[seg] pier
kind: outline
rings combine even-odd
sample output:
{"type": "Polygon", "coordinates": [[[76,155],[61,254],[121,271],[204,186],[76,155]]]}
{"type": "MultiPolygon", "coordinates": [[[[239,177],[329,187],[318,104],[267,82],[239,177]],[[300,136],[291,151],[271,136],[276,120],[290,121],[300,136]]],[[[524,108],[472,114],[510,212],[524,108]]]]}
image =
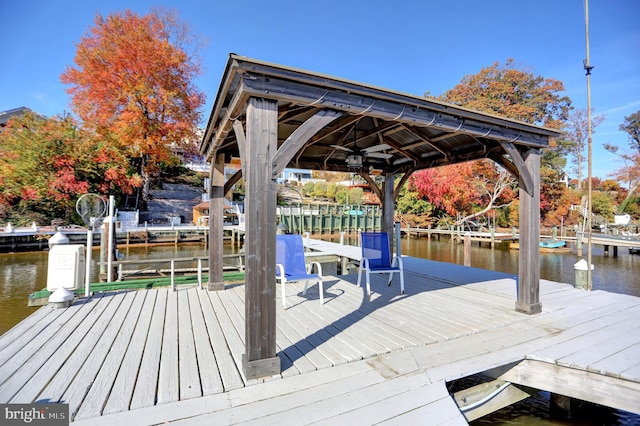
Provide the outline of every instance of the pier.
{"type": "MultiPolygon", "coordinates": [[[[356,283],[356,274],[325,277],[325,305],[319,305],[317,285],[302,296],[303,283],[288,284],[286,310],[277,309],[277,351],[282,373],[264,379],[247,379],[243,372],[245,293],[243,284],[227,285],[224,291],[210,292],[198,286],[99,293],[88,299],[80,298],[69,309],[42,308],[0,337],[0,403],[27,403],[42,401],[68,403],[76,424],[154,424],[171,421],[193,424],[227,424],[244,422],[297,424],[317,421],[402,422],[428,418],[435,424],[462,424],[483,414],[487,406],[465,407],[462,395],[449,395],[446,382],[482,372],[502,382],[505,389],[490,402],[501,407],[527,395],[523,390],[532,387],[640,414],[640,325],[635,321],[640,313],[640,298],[601,291],[586,292],[574,289],[571,285],[541,280],[542,313],[529,316],[512,310],[516,294],[516,277],[500,273],[404,256],[406,295],[400,295],[397,279],[387,288],[385,277],[373,276],[371,298],[356,283]]],[[[305,238],[308,247],[356,260],[359,248],[305,238]]]]}
{"type": "MultiPolygon", "coordinates": [[[[141,226],[124,230],[116,230],[116,244],[121,247],[161,244],[178,245],[176,244],[196,243],[207,244],[209,231],[208,227],[189,225],[177,225],[173,226],[141,226]]],[[[48,250],[48,240],[57,232],[61,232],[69,239],[71,244],[86,244],[88,229],[74,226],[69,227],[14,228],[11,232],[0,232],[0,252],[28,251],[48,250]]],[[[237,225],[224,225],[223,230],[223,237],[224,241],[238,242],[245,232],[237,225]]],[[[100,245],[101,230],[95,230],[93,237],[93,245],[100,245]]]]}

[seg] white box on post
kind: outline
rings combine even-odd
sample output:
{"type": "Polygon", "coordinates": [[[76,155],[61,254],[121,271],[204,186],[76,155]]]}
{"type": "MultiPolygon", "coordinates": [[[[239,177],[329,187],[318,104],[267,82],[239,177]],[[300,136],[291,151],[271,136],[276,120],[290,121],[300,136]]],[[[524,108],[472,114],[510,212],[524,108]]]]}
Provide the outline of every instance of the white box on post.
{"type": "Polygon", "coordinates": [[[66,307],[70,305],[74,297],[73,291],[84,287],[85,265],[85,250],[83,245],[55,245],[50,249],[48,260],[47,289],[52,293],[49,299],[49,303],[53,303],[58,307],[66,307]]]}

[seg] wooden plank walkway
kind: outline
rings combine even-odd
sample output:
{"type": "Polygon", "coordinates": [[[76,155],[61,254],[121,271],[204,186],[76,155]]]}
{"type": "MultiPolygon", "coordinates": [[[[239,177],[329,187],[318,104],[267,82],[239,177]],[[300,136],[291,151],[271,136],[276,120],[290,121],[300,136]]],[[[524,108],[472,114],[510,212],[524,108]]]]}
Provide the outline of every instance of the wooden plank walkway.
{"type": "Polygon", "coordinates": [[[97,294],[89,299],[79,299],[69,309],[42,308],[0,337],[0,403],[67,402],[77,424],[153,424],[172,421],[194,424],[304,424],[356,420],[359,424],[416,422],[427,417],[430,424],[467,424],[446,388],[445,382],[492,369],[509,381],[577,397],[640,414],[640,298],[599,291],[583,292],[569,285],[545,281],[541,283],[542,314],[530,316],[515,312],[515,278],[501,273],[408,257],[404,258],[406,295],[400,295],[397,277],[389,288],[383,276],[373,275],[371,298],[355,285],[356,274],[325,279],[325,304],[320,306],[317,284],[302,296],[303,284],[288,284],[286,309],[277,312],[277,345],[283,373],[270,379],[246,381],[240,368],[244,344],[244,285],[231,285],[223,292],[209,292],[197,288],[159,289],[97,294]],[[585,390],[595,386],[599,391],[587,394],[585,390]]]}

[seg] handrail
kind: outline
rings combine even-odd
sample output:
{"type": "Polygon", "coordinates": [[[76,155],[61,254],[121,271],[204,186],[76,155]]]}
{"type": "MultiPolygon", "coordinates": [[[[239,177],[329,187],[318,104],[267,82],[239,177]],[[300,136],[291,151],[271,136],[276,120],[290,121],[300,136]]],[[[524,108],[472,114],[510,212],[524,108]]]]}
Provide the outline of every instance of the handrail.
{"type": "MultiPolygon", "coordinates": [[[[199,257],[167,258],[116,261],[110,262],[118,267],[118,281],[122,281],[123,278],[126,271],[122,269],[123,265],[132,264],[155,264],[168,262],[170,265],[170,281],[172,291],[175,291],[175,266],[176,262],[197,261],[197,269],[196,267],[199,288],[203,289],[202,275],[203,269],[203,260],[209,260],[208,256],[203,256],[199,257]]],[[[240,270],[244,269],[243,259],[245,255],[241,252],[236,254],[229,254],[223,255],[223,258],[238,258],[239,262],[238,266],[240,270]]],[[[108,264],[106,262],[96,262],[100,265],[108,264]]],[[[144,271],[144,269],[136,272],[144,271]]]]}

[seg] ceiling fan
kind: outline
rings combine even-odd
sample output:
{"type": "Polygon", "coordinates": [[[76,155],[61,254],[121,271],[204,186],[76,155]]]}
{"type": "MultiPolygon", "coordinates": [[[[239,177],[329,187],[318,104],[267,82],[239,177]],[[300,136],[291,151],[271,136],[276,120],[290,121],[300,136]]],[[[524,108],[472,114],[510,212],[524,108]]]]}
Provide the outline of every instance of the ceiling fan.
{"type": "Polygon", "coordinates": [[[357,144],[356,129],[354,125],[353,131],[354,149],[339,145],[330,145],[335,149],[352,153],[346,157],[348,167],[353,168],[361,168],[364,162],[364,158],[371,158],[388,159],[394,157],[390,154],[380,152],[391,148],[389,145],[385,144],[374,145],[366,148],[359,148],[357,144]]]}

